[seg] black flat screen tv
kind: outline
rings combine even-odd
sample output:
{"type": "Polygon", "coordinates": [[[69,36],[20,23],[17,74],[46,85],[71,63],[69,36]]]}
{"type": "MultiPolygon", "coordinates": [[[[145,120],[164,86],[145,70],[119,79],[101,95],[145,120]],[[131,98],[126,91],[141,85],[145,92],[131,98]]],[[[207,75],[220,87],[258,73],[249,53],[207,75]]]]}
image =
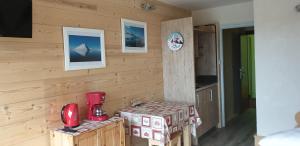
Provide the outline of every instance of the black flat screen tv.
{"type": "Polygon", "coordinates": [[[0,37],[18,37],[31,38],[32,36],[32,0],[0,0],[0,37]]]}

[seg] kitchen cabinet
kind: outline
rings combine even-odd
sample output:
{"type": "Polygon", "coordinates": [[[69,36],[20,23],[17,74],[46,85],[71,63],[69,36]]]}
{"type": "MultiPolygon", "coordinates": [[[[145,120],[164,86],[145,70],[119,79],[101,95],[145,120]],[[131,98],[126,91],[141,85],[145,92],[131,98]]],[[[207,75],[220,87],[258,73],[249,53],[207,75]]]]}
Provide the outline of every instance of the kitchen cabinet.
{"type": "Polygon", "coordinates": [[[195,65],[196,91],[196,98],[197,108],[203,123],[197,130],[197,135],[200,136],[204,134],[212,128],[217,126],[219,122],[219,108],[218,77],[217,53],[216,32],[216,26],[212,24],[213,25],[209,25],[195,26],[194,29],[194,33],[195,65]]]}
{"type": "Polygon", "coordinates": [[[119,119],[119,120],[110,121],[106,121],[106,123],[100,123],[102,122],[95,123],[94,122],[92,126],[87,125],[90,123],[86,122],[82,123],[82,127],[78,129],[93,128],[83,132],[78,132],[82,130],[79,130],[75,133],[71,133],[65,132],[59,129],[53,130],[50,131],[50,146],[125,146],[125,139],[124,120],[120,118],[119,119]],[[96,125],[99,124],[98,126],[96,125]]]}
{"type": "Polygon", "coordinates": [[[217,63],[216,34],[216,26],[214,25],[204,25],[202,26],[195,26],[194,29],[194,35],[195,63],[195,68],[196,76],[204,76],[211,75],[216,76],[217,74],[217,63]]]}
{"type": "Polygon", "coordinates": [[[218,97],[218,88],[217,84],[214,84],[198,89],[196,93],[196,105],[200,118],[201,116],[202,123],[198,129],[197,130],[197,135],[200,136],[204,134],[208,131],[214,127],[216,127],[219,121],[219,112],[218,104],[219,106],[218,97]]]}

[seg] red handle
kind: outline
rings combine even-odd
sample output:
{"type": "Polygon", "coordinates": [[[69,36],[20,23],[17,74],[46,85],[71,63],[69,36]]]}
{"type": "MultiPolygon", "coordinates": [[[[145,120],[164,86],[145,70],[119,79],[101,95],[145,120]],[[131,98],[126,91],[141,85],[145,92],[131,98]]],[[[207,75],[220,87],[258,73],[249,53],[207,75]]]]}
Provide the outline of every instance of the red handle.
{"type": "Polygon", "coordinates": [[[66,106],[65,104],[62,108],[61,113],[61,119],[64,124],[66,124],[66,122],[64,116],[64,110],[66,106]]]}

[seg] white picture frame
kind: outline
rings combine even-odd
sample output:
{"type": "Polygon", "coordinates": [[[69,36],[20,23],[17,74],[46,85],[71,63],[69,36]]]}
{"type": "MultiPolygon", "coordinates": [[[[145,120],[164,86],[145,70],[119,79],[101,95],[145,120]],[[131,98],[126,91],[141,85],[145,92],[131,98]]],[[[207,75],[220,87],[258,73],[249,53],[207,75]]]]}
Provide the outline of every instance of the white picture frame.
{"type": "Polygon", "coordinates": [[[64,46],[65,66],[65,71],[76,70],[86,69],[105,68],[106,66],[105,49],[105,45],[104,30],[93,29],[83,28],[63,27],[64,46]]]}
{"type": "Polygon", "coordinates": [[[121,21],[122,39],[122,52],[125,53],[146,53],[148,52],[148,48],[147,29],[147,24],[144,22],[131,20],[125,19],[122,18],[121,21]]]}

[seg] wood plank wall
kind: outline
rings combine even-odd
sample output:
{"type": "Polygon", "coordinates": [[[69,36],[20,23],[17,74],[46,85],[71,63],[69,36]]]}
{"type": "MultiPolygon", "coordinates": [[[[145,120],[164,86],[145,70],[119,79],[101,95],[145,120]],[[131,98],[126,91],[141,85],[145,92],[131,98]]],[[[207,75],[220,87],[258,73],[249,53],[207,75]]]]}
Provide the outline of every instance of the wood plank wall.
{"type": "Polygon", "coordinates": [[[164,91],[164,96],[167,101],[172,101],[189,103],[194,104],[196,103],[195,96],[196,91],[195,90],[195,76],[194,53],[194,48],[193,29],[193,25],[192,16],[187,18],[178,19],[174,20],[166,21],[162,23],[162,35],[160,36],[167,38],[171,32],[179,32],[183,35],[184,39],[184,44],[182,48],[178,51],[171,51],[168,47],[167,42],[162,42],[163,56],[163,69],[164,91]]]}
{"type": "Polygon", "coordinates": [[[162,59],[161,38],[160,26],[162,21],[166,20],[191,16],[191,12],[153,1],[156,5],[156,10],[149,12],[142,11],[140,7],[143,0],[33,0],[33,39],[9,38],[0,38],[0,146],[49,146],[48,132],[50,128],[60,125],[60,110],[63,104],[74,102],[78,103],[80,108],[81,118],[86,114],[85,93],[89,91],[94,91],[101,90],[107,92],[107,99],[104,108],[110,115],[120,108],[128,105],[132,99],[159,100],[163,99],[162,59]],[[107,68],[103,69],[72,71],[64,72],[64,64],[62,26],[66,26],[90,28],[104,29],[105,33],[107,64],[107,68]],[[121,54],[121,37],[120,18],[127,18],[147,22],[148,26],[148,36],[149,52],[146,54],[121,54]]]}

